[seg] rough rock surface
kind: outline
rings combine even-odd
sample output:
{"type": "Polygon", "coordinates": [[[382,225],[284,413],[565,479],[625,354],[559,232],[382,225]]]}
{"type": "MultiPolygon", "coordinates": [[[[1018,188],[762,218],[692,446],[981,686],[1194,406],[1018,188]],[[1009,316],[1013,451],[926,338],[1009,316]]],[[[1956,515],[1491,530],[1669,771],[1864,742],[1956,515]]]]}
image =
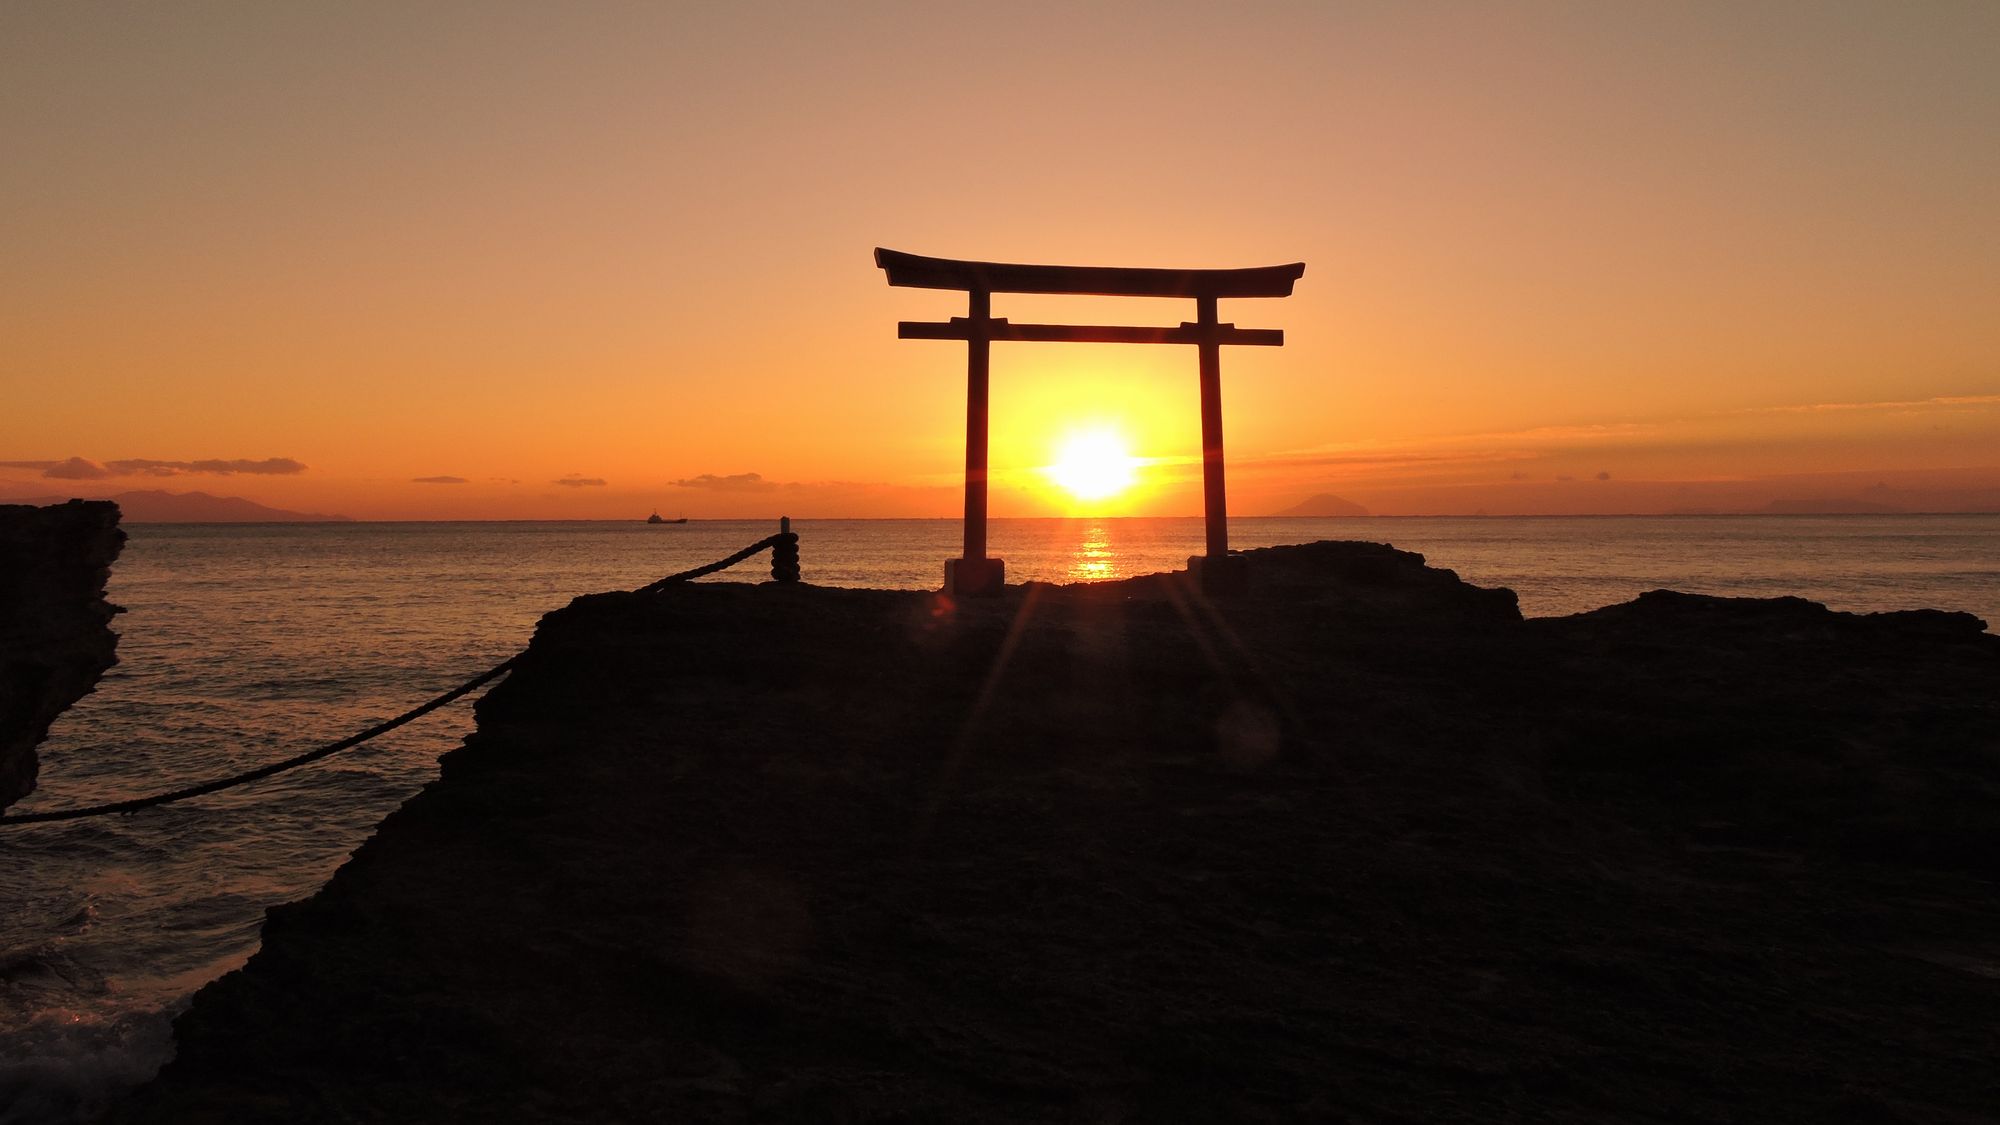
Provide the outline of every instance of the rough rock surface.
{"type": "Polygon", "coordinates": [[[954,604],[934,594],[719,584],[586,597],[544,619],[523,665],[478,705],[479,729],[313,899],[274,910],[250,964],[203,990],[178,1024],[179,1057],[121,1110],[121,1120],[924,1121],[1992,1121],[2000,1030],[2000,641],[1963,614],[1836,615],[1808,603],[1658,595],[1576,618],[1522,622],[1508,592],[1473,589],[1409,554],[1363,543],[1252,551],[1253,593],[1212,603],[1172,576],[1085,587],[1013,586],[1002,599],[954,604]]]}
{"type": "Polygon", "coordinates": [[[0,505],[0,809],[33,790],[39,766],[34,752],[59,714],[94,688],[101,674],[115,663],[116,635],[108,626],[118,609],[104,600],[110,568],[125,540],[115,503],[75,501],[45,507],[0,505]]]}

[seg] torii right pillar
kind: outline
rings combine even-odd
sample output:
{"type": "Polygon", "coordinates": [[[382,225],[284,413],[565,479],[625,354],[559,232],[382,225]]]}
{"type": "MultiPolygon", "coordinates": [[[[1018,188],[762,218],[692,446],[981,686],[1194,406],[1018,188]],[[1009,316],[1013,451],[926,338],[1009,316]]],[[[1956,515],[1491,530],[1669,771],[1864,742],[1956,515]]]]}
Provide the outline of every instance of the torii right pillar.
{"type": "Polygon", "coordinates": [[[1215,594],[1240,590],[1247,582],[1242,558],[1229,555],[1220,376],[1220,353],[1221,337],[1216,298],[1210,294],[1197,297],[1199,376],[1205,529],[1205,556],[1190,557],[1189,568],[1204,590],[1215,594]]]}

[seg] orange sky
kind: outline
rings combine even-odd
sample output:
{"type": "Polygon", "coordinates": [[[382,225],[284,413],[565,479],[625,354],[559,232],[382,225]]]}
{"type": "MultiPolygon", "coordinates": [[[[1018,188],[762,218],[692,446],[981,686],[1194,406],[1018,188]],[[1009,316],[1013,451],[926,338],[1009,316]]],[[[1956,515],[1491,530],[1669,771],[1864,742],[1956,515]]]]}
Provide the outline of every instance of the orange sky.
{"type": "MultiPolygon", "coordinates": [[[[871,248],[1028,262],[1186,266],[1308,265],[1293,298],[1223,303],[1223,319],[1287,331],[1287,347],[1224,352],[1232,511],[1254,515],[1326,491],[1383,511],[1657,511],[1885,487],[1946,505],[2000,495],[2000,12],[1996,4],[1416,5],[760,5],[349,4],[0,7],[0,99],[8,129],[0,203],[0,496],[195,489],[364,518],[956,515],[962,450],[963,346],[895,339],[895,321],[963,314],[954,295],[886,287],[871,248]]],[[[1037,468],[1078,424],[1119,426],[1147,464],[1110,512],[1199,512],[1194,358],[1190,349],[1009,344],[994,349],[995,514],[1066,511],[1037,468]]],[[[1190,303],[1000,297],[996,315],[1103,323],[1176,323],[1190,303]]]]}

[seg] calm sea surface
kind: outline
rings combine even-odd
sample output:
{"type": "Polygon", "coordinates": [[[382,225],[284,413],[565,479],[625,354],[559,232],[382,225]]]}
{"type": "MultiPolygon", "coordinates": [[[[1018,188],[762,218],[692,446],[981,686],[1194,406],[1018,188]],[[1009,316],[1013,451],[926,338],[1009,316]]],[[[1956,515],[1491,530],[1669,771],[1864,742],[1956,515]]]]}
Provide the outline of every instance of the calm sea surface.
{"type": "MultiPolygon", "coordinates": [[[[717,521],[652,527],[637,523],[514,523],[251,525],[137,525],[111,579],[121,660],[94,693],[61,719],[43,751],[42,788],[17,810],[57,809],[169,789],[296,753],[398,713],[523,648],[538,617],[582,593],[630,587],[723,556],[775,530],[770,523],[717,521]]],[[[251,955],[265,908],[311,894],[389,812],[435,775],[435,759],[470,731],[470,709],[462,704],[328,761],[248,787],[131,817],[0,830],[0,1123],[70,1121],[155,1070],[171,1051],[168,1022],[194,990],[251,955]]],[[[1380,541],[1418,552],[1472,582],[1515,588],[1529,616],[1577,613],[1660,587],[1745,597],[1799,594],[1853,612],[1926,607],[1967,610],[2000,625],[2000,515],[1783,517],[1233,520],[1232,543],[1240,548],[1330,538],[1380,541]]],[[[995,520],[991,551],[1007,560],[1009,579],[1094,580],[1180,567],[1202,547],[1199,519],[995,520]]],[[[960,536],[957,521],[798,521],[806,581],[823,585],[934,588],[960,536]]],[[[762,580],[767,563],[760,558],[714,580],[762,580]]]]}

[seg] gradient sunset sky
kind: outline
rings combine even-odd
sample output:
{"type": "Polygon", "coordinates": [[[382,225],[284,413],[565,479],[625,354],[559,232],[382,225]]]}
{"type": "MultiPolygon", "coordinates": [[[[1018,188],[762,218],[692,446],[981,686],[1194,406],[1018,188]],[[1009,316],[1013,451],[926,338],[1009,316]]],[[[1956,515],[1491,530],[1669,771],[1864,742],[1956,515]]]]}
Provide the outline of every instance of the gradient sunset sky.
{"type": "MultiPolygon", "coordinates": [[[[1223,302],[1222,319],[1287,332],[1286,347],[1226,349],[1222,364],[1232,512],[1255,515],[1331,492],[1380,512],[1648,512],[1869,495],[1901,507],[2000,507],[2000,3],[862,5],[405,3],[19,4],[0,6],[0,463],[0,496],[99,495],[140,488],[200,490],[367,519],[957,515],[963,439],[963,345],[896,339],[896,321],[964,315],[961,295],[887,287],[871,249],[1017,262],[1226,267],[1307,262],[1294,297],[1223,302]]],[[[1038,470],[1079,426],[1121,430],[1145,464],[1109,513],[1200,512],[1195,357],[1189,348],[997,344],[994,351],[994,514],[1053,514],[1074,506],[1038,470]]],[[[996,315],[1084,323],[1178,323],[1192,302],[998,297],[996,315]]]]}

